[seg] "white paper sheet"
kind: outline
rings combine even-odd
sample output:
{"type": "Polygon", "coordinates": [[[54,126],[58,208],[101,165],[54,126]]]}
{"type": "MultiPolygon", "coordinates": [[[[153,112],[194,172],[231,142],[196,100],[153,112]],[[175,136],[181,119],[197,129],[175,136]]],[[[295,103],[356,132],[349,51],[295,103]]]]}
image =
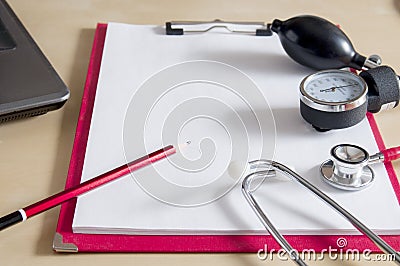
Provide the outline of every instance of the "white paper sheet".
{"type": "MultiPolygon", "coordinates": [[[[219,33],[178,36],[165,36],[162,28],[155,26],[143,26],[109,23],[107,33],[83,171],[82,182],[125,163],[123,134],[125,115],[132,98],[143,83],[161,70],[180,63],[195,60],[210,60],[227,64],[239,70],[253,80],[267,100],[272,109],[276,125],[276,138],[267,133],[263,143],[268,146],[272,145],[269,141],[275,140],[274,160],[288,165],[338,202],[368,226],[382,234],[400,233],[400,208],[383,165],[375,165],[376,181],[371,187],[359,192],[340,191],[325,184],[319,176],[319,164],[328,158],[330,148],[339,143],[352,143],[360,145],[372,153],[377,152],[377,146],[367,120],[349,129],[318,133],[300,117],[299,109],[298,86],[302,78],[313,71],[294,63],[284,52],[277,37],[243,36],[219,33]]],[[[159,201],[144,191],[130,175],[78,198],[73,224],[73,232],[80,233],[172,234],[254,234],[267,233],[242,196],[238,185],[221,198],[208,204],[194,207],[181,207],[159,201]]],[[[286,234],[337,234],[357,232],[346,220],[310,193],[295,183],[277,178],[265,182],[256,192],[257,198],[276,226],[286,234]]],[[[199,129],[191,129],[186,134],[198,139],[207,135],[221,136],[219,127],[203,121],[197,125],[199,129]]],[[[149,117],[150,129],[146,134],[146,144],[149,149],[157,150],[161,142],[151,142],[160,134],[157,130],[157,116],[149,117]]],[[[173,183],[174,175],[168,172],[170,161],[157,162],[157,169],[173,183]]],[[[162,117],[169,103],[180,100],[178,93],[154,109],[162,117]]],[[[255,136],[249,145],[249,159],[257,159],[257,146],[260,140],[255,136]]],[[[224,151],[224,138],[220,138],[222,148],[216,152],[224,151]]],[[[266,113],[267,106],[255,106],[266,113]]],[[[139,174],[146,176],[147,169],[141,169],[139,174]]],[[[182,97],[191,97],[192,93],[184,92],[182,97]]],[[[195,152],[191,155],[189,150],[186,156],[197,156],[195,152]]],[[[225,100],[234,104],[235,98],[225,100]]],[[[133,137],[131,142],[142,141],[133,137]]],[[[212,96],[223,98],[223,94],[212,96]]],[[[263,154],[272,154],[270,150],[263,154]]],[[[197,93],[203,93],[200,88],[197,93]]]]}

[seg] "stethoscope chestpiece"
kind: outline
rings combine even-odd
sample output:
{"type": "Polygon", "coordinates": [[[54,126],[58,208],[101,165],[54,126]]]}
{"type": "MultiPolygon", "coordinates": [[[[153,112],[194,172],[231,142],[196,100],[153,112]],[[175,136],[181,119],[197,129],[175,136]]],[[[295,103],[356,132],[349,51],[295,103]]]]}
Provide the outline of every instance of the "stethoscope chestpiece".
{"type": "Polygon", "coordinates": [[[322,179],[330,185],[340,189],[354,191],[363,189],[369,186],[374,181],[374,172],[368,165],[370,157],[367,151],[358,146],[350,144],[341,144],[334,146],[331,150],[331,159],[323,162],[320,167],[320,171],[322,176],[322,179]]]}

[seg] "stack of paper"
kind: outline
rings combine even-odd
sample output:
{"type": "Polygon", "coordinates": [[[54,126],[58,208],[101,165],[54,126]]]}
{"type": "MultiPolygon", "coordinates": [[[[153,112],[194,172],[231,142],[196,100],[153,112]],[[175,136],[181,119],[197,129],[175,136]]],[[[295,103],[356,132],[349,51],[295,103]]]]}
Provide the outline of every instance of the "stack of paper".
{"type": "MultiPolygon", "coordinates": [[[[340,191],[324,183],[319,176],[319,164],[328,158],[330,148],[339,143],[353,143],[361,146],[372,153],[377,151],[377,145],[367,119],[352,128],[321,133],[317,132],[300,117],[298,87],[301,79],[313,72],[292,61],[284,52],[276,36],[270,37],[244,36],[215,32],[194,35],[166,36],[162,28],[155,26],[140,26],[111,23],[108,26],[81,183],[125,163],[130,159],[143,156],[144,152],[158,149],[166,144],[173,144],[179,148],[178,154],[170,158],[80,197],[77,204],[73,224],[73,231],[78,233],[169,234],[265,234],[265,230],[240,193],[240,179],[244,176],[246,161],[263,158],[275,160],[288,165],[324,192],[333,198],[360,220],[380,234],[400,234],[400,208],[383,165],[375,165],[376,181],[371,187],[359,192],[340,191]]],[[[358,231],[337,213],[299,185],[282,178],[267,179],[256,193],[257,199],[271,219],[284,234],[354,234],[358,231]]]]}

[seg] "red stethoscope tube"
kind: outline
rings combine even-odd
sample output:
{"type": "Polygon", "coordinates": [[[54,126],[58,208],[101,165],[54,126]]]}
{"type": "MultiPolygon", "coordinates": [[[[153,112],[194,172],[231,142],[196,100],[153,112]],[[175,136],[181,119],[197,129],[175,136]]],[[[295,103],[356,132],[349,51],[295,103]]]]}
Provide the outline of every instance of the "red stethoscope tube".
{"type": "Polygon", "coordinates": [[[383,162],[388,162],[399,159],[400,157],[400,146],[396,147],[395,147],[384,150],[380,152],[383,156],[383,162]]]}

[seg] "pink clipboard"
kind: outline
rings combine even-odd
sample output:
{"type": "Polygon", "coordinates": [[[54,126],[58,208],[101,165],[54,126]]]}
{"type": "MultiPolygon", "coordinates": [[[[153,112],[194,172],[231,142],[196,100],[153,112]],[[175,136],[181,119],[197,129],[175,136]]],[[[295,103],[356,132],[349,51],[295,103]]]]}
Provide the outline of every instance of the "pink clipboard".
{"type": "MultiPolygon", "coordinates": [[[[73,233],[72,226],[76,203],[76,198],[62,205],[53,244],[53,249],[58,252],[256,252],[267,245],[269,250],[274,249],[279,250],[279,246],[271,236],[267,235],[140,235],[81,234],[73,233]]],[[[74,186],[80,183],[91,120],[103,50],[107,28],[107,24],[97,24],[90,60],[75,137],[65,189],[74,186]]],[[[343,249],[355,249],[362,250],[369,249],[374,252],[380,251],[367,237],[350,235],[289,235],[285,237],[296,250],[314,249],[317,253],[329,247],[337,248],[337,240],[344,237],[347,241],[347,245],[343,249]]],[[[400,186],[393,167],[391,163],[386,163],[385,166],[398,201],[400,202],[400,186]]],[[[366,114],[380,150],[385,148],[384,144],[376,123],[372,114],[366,114]]],[[[396,249],[400,250],[400,235],[381,236],[386,242],[396,249]]]]}

